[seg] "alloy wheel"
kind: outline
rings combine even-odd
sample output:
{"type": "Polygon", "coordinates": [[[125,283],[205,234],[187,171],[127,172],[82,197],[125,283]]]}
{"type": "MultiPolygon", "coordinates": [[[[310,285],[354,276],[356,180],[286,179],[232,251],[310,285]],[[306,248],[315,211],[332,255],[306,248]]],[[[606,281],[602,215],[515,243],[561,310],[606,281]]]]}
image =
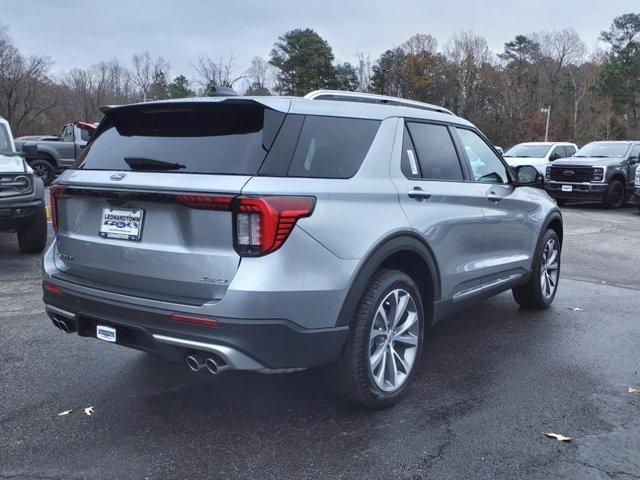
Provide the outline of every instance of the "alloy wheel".
{"type": "Polygon", "coordinates": [[[615,184],[613,189],[611,193],[611,202],[613,206],[618,207],[622,205],[624,197],[624,188],[621,184],[617,183],[618,184],[615,184]]]}
{"type": "Polygon", "coordinates": [[[33,166],[32,167],[33,171],[36,176],[42,179],[45,184],[45,186],[50,178],[50,169],[45,165],[41,164],[37,164],[33,166]]]}
{"type": "Polygon", "coordinates": [[[420,324],[415,300],[410,293],[402,289],[395,289],[385,296],[377,308],[371,329],[369,348],[369,364],[371,373],[376,384],[380,389],[386,392],[393,392],[398,390],[408,378],[416,360],[420,331],[420,324]]]}
{"type": "Polygon", "coordinates": [[[541,267],[540,279],[542,294],[547,300],[552,298],[555,293],[557,286],[559,274],[559,253],[558,244],[554,238],[548,240],[544,248],[541,267]]]}

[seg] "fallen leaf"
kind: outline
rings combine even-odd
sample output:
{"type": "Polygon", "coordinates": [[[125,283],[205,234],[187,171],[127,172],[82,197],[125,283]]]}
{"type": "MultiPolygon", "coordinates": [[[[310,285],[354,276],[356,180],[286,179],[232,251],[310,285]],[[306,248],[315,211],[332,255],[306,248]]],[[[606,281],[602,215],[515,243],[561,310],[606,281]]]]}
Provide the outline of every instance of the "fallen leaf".
{"type": "Polygon", "coordinates": [[[638,389],[632,387],[628,387],[628,393],[632,394],[634,393],[638,393],[638,389]]]}
{"type": "Polygon", "coordinates": [[[91,407],[84,408],[84,412],[87,416],[91,416],[94,412],[94,408],[93,406],[89,406],[91,407]]]}
{"type": "Polygon", "coordinates": [[[59,416],[65,416],[72,412],[73,410],[72,408],[71,410],[67,410],[62,412],[57,415],[59,416]]]}
{"type": "Polygon", "coordinates": [[[570,310],[575,311],[582,311],[584,310],[579,307],[569,307],[570,310]]]}
{"type": "Polygon", "coordinates": [[[550,438],[552,438],[558,441],[565,442],[570,442],[572,438],[564,436],[560,434],[554,433],[545,433],[546,436],[550,438]]]}

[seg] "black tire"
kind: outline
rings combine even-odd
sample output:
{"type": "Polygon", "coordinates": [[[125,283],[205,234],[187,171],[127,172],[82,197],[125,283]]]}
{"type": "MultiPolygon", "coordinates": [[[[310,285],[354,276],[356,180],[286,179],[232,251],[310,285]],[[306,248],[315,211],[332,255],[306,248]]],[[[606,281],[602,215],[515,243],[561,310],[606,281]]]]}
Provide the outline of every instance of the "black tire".
{"type": "Polygon", "coordinates": [[[370,408],[384,408],[395,404],[406,394],[419,367],[425,327],[424,311],[421,297],[417,285],[407,274],[397,270],[382,269],[377,272],[370,281],[362,297],[352,322],[347,340],[340,355],[334,364],[328,367],[325,372],[329,385],[336,394],[351,403],[370,408]],[[374,380],[369,361],[372,325],[378,308],[389,293],[399,288],[408,292],[415,302],[419,329],[418,334],[416,355],[408,375],[399,388],[392,392],[381,390],[374,380]]]}
{"type": "Polygon", "coordinates": [[[42,158],[35,158],[28,160],[28,163],[34,171],[34,175],[42,179],[45,187],[49,186],[53,181],[55,177],[55,167],[53,163],[48,159],[42,158]]]}
{"type": "Polygon", "coordinates": [[[626,198],[625,185],[619,180],[615,179],[610,182],[608,187],[604,194],[602,201],[603,206],[610,209],[616,209],[621,207],[626,203],[626,198]]]}
{"type": "Polygon", "coordinates": [[[44,206],[38,209],[37,217],[33,223],[27,227],[19,230],[17,233],[19,248],[21,252],[27,254],[40,253],[45,249],[47,241],[47,220],[44,206]]]}
{"type": "Polygon", "coordinates": [[[555,200],[558,206],[562,207],[563,206],[567,203],[567,199],[561,198],[556,198],[555,200]]]}
{"type": "Polygon", "coordinates": [[[539,239],[534,253],[533,268],[529,279],[526,284],[512,288],[512,293],[515,300],[519,305],[525,308],[536,309],[545,309],[549,307],[555,297],[559,281],[561,262],[561,246],[556,232],[549,228],[539,239]],[[551,296],[544,295],[541,281],[544,255],[546,245],[550,240],[554,241],[558,248],[557,255],[557,279],[551,296]]]}

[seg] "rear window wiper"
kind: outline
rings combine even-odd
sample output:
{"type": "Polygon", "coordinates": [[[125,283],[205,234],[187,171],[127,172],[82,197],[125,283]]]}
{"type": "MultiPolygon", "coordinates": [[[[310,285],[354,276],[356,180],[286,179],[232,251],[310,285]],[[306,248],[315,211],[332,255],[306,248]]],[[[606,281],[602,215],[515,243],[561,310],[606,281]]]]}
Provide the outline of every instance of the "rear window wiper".
{"type": "Polygon", "coordinates": [[[143,157],[124,157],[124,160],[132,170],[148,171],[159,170],[177,170],[186,168],[186,165],[143,157]]]}

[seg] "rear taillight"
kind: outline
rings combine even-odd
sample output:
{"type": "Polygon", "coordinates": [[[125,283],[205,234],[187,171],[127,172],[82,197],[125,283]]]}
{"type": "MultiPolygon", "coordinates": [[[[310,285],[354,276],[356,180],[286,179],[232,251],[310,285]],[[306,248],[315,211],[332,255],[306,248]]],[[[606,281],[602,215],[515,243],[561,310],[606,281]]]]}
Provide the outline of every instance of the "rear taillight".
{"type": "Polygon", "coordinates": [[[176,313],[170,315],[170,320],[178,322],[211,327],[219,327],[219,322],[215,318],[198,316],[176,313]]]}
{"type": "Polygon", "coordinates": [[[52,225],[55,233],[58,229],[58,209],[57,207],[58,201],[64,193],[65,189],[64,187],[54,185],[50,189],[50,204],[52,225]]]}
{"type": "Polygon", "coordinates": [[[315,206],[315,197],[301,197],[279,196],[256,197],[240,196],[235,199],[233,203],[234,221],[234,242],[236,251],[242,256],[260,256],[274,251],[281,247],[291,232],[297,220],[311,215],[315,206]]]}
{"type": "Polygon", "coordinates": [[[219,195],[197,194],[178,194],[175,198],[178,203],[183,204],[196,209],[219,210],[229,210],[234,197],[230,195],[219,195]]]}
{"type": "Polygon", "coordinates": [[[62,291],[61,290],[58,286],[51,284],[47,282],[43,282],[43,291],[50,294],[57,295],[62,295],[62,291]]]}

